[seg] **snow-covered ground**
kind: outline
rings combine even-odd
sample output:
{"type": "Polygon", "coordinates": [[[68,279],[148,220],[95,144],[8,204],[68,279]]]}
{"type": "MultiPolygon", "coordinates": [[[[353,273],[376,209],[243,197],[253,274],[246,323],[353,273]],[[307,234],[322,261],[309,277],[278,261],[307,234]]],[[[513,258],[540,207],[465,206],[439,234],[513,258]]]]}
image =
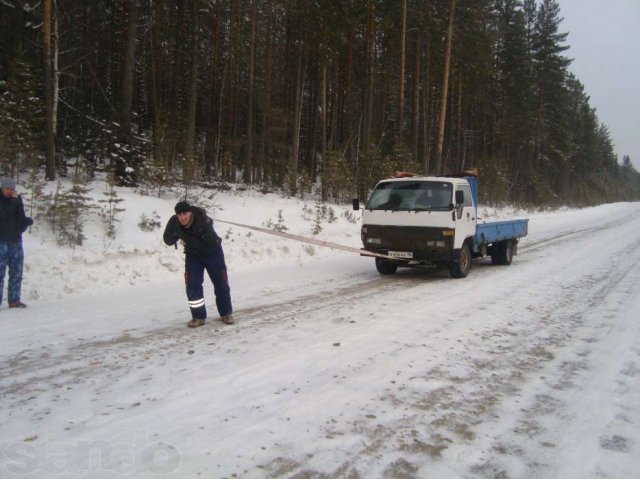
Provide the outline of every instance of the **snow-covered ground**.
{"type": "MultiPolygon", "coordinates": [[[[300,243],[220,223],[215,224],[224,241],[237,323],[228,327],[217,320],[211,285],[205,286],[210,318],[204,328],[187,329],[189,317],[182,277],[183,252],[163,245],[161,235],[177,197],[168,195],[160,199],[118,190],[125,209],[116,239],[107,243],[97,217],[87,224],[85,245],[74,250],[59,247],[42,219],[25,237],[26,269],[22,293],[27,310],[0,309],[0,477],[639,477],[640,467],[640,203],[625,203],[541,212],[480,208],[484,220],[529,216],[529,232],[511,266],[498,267],[477,259],[467,279],[452,280],[446,271],[400,270],[395,276],[379,276],[369,258],[300,243]],[[138,228],[141,215],[159,217],[162,227],[149,233],[138,228]]],[[[232,189],[207,200],[214,218],[261,226],[282,224],[293,234],[313,236],[316,203],[232,189]]],[[[323,221],[317,238],[359,248],[359,222],[347,206],[333,206],[336,222],[323,221]]]]}

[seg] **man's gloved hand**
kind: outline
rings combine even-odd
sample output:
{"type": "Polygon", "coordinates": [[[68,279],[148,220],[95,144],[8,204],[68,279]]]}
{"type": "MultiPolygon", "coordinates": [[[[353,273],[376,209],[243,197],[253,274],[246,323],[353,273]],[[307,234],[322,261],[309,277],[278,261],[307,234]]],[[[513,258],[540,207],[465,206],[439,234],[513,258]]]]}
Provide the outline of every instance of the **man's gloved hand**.
{"type": "Polygon", "coordinates": [[[179,238],[179,224],[176,216],[174,215],[168,222],[163,235],[163,239],[166,245],[170,246],[176,244],[179,238]]]}

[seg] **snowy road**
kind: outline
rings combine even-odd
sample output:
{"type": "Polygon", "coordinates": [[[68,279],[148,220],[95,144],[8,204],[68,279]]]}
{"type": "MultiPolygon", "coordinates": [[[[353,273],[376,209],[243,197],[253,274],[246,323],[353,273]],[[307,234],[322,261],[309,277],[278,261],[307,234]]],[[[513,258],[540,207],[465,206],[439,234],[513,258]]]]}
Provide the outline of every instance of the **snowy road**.
{"type": "Polygon", "coordinates": [[[640,234],[640,203],[577,211],[538,216],[511,267],[495,267],[485,260],[475,261],[468,279],[452,280],[445,271],[403,270],[391,277],[379,277],[370,259],[342,254],[297,266],[232,271],[232,285],[238,323],[230,327],[212,320],[200,329],[189,330],[179,282],[36,304],[24,312],[11,312],[12,323],[4,325],[0,372],[0,476],[265,477],[640,477],[640,234]]]}

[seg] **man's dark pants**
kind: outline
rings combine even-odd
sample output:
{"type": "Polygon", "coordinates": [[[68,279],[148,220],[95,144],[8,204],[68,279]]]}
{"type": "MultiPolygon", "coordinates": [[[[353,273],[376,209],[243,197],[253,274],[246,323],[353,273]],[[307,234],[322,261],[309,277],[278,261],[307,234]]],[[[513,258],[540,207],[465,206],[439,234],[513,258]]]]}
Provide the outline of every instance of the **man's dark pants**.
{"type": "Polygon", "coordinates": [[[188,253],[185,255],[185,273],[186,291],[192,316],[192,318],[199,319],[205,319],[207,316],[203,290],[204,272],[206,270],[214,286],[214,290],[216,298],[216,304],[219,315],[224,316],[232,313],[232,305],[223,250],[221,246],[217,246],[212,253],[206,256],[200,256],[188,253]]]}

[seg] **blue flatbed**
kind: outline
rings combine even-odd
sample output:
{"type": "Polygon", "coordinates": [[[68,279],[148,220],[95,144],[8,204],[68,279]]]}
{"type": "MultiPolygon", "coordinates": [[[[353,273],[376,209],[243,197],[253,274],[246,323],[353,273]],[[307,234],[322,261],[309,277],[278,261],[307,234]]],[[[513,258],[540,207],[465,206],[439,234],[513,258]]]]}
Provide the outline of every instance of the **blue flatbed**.
{"type": "Polygon", "coordinates": [[[482,245],[486,245],[506,240],[512,240],[520,238],[527,235],[528,231],[528,219],[521,219],[517,220],[512,220],[476,224],[476,232],[474,238],[474,247],[478,248],[482,245]]]}

